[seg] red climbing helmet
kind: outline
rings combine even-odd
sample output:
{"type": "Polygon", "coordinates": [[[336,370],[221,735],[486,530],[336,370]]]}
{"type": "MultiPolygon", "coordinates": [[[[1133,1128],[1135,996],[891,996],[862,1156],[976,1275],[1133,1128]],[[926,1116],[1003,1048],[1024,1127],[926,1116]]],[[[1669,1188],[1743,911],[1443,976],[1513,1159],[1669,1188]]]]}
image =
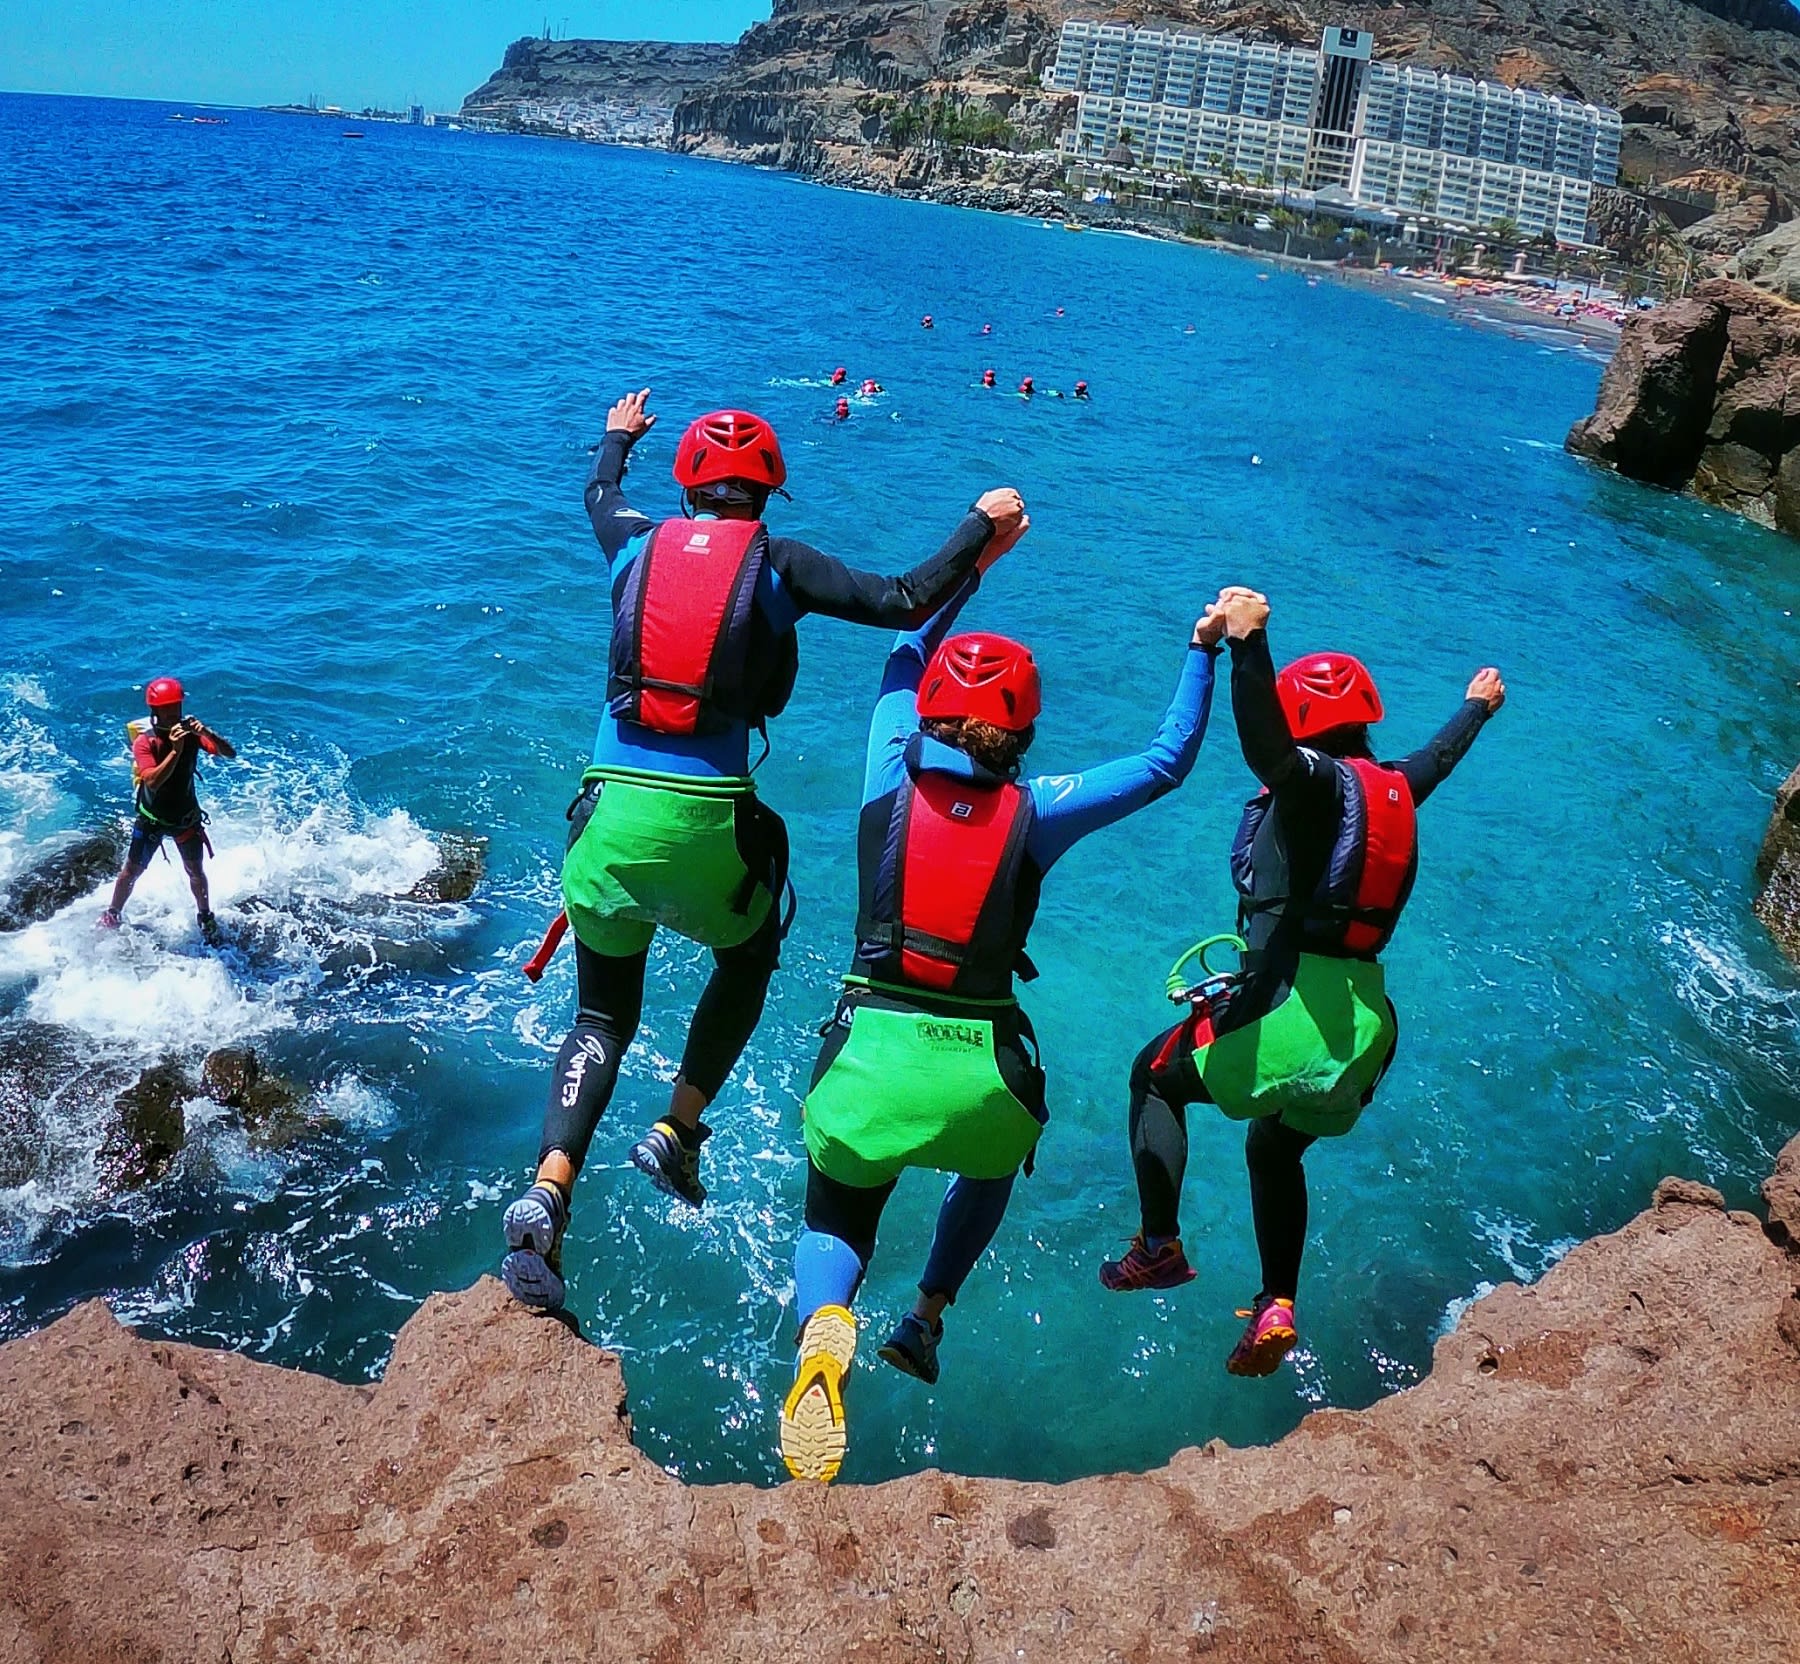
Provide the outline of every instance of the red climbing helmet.
{"type": "Polygon", "coordinates": [[[151,680],[146,689],[146,706],[153,709],[181,704],[185,696],[183,686],[176,678],[164,676],[151,680]]]}
{"type": "Polygon", "coordinates": [[[973,718],[1009,732],[1022,732],[1031,727],[1041,711],[1041,684],[1038,670],[1029,648],[1002,636],[988,633],[967,633],[951,637],[941,644],[928,664],[917,695],[917,711],[921,718],[973,718]]]}
{"type": "Polygon", "coordinates": [[[1356,657],[1339,653],[1323,653],[1295,660],[1279,672],[1276,691],[1293,740],[1302,741],[1346,725],[1374,723],[1382,719],[1384,711],[1379,692],[1367,668],[1356,657]]]}
{"type": "Polygon", "coordinates": [[[744,411],[722,410],[701,416],[688,427],[679,444],[673,470],[678,485],[690,490],[725,481],[742,481],[773,490],[784,485],[786,468],[774,430],[763,419],[744,411]]]}

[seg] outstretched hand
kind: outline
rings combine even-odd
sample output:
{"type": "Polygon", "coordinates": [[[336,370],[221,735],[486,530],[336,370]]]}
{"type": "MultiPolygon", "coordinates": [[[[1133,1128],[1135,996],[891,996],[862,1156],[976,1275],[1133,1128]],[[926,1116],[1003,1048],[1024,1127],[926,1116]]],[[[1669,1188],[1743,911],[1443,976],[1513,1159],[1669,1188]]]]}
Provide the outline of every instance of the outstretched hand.
{"type": "Polygon", "coordinates": [[[1214,606],[1224,617],[1224,634],[1234,640],[1244,640],[1256,631],[1266,627],[1271,611],[1267,597],[1258,591],[1241,586],[1228,586],[1222,589],[1214,606]]]}
{"type": "Polygon", "coordinates": [[[1490,715],[1495,713],[1503,706],[1506,696],[1506,687],[1498,669],[1486,666],[1476,673],[1467,688],[1465,698],[1482,701],[1487,707],[1490,715]]]}
{"type": "Polygon", "coordinates": [[[1030,524],[1021,496],[1014,488],[1003,488],[983,493],[974,506],[992,522],[994,531],[977,560],[977,571],[984,573],[1023,538],[1030,524]]]}
{"type": "Polygon", "coordinates": [[[658,418],[645,409],[651,389],[647,388],[623,396],[609,410],[606,426],[608,432],[625,432],[633,443],[654,426],[658,418]]]}

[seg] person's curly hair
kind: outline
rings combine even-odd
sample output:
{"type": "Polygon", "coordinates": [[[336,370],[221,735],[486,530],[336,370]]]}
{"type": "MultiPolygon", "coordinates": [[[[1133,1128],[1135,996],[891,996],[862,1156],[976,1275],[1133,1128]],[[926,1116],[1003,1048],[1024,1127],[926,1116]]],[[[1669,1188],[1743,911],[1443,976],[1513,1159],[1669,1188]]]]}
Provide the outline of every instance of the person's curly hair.
{"type": "Polygon", "coordinates": [[[929,718],[922,721],[921,730],[927,735],[963,752],[988,772],[1007,780],[1015,778],[1020,771],[1025,754],[1034,736],[1034,729],[1029,727],[1021,732],[1010,731],[974,718],[929,718]]]}

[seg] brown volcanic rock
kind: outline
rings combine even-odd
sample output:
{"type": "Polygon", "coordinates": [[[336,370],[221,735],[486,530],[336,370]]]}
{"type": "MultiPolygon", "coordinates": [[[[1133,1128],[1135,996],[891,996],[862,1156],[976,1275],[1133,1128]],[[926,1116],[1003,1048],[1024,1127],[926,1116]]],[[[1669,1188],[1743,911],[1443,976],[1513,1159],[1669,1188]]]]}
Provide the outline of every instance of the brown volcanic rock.
{"type": "MultiPolygon", "coordinates": [[[[1800,964],[1800,767],[1796,768],[1777,791],[1770,823],[1756,863],[1755,874],[1758,892],[1753,907],[1756,915],[1791,959],[1800,964]]],[[[1790,1228],[1800,1238],[1800,1209],[1791,1216],[1790,1228]]]]}
{"type": "Polygon", "coordinates": [[[1533,1288],[1505,1287],[1470,1309],[1420,1385],[1362,1412],[1320,1411],[1269,1450],[1183,1450],[1162,1471],[1053,1486],[922,1474],[875,1487],[686,1488],[633,1449],[618,1361],[510,1303],[495,1282],[430,1299],[402,1332],[381,1385],[349,1387],[211,1352],[135,1339],[95,1301],[0,1353],[0,1656],[20,1664],[99,1660],[378,1660],[385,1664],[523,1657],[735,1661],[811,1656],[866,1660],[1461,1660],[1784,1660],[1800,1646],[1800,1356],[1786,1338],[1797,1267],[1750,1218],[1666,1185],[1662,1206],[1570,1255],[1533,1288]]]}
{"type": "Polygon", "coordinates": [[[1318,7],[1310,0],[1260,0],[1236,7],[1213,0],[1125,0],[1099,7],[1086,0],[774,0],[771,17],[744,34],[728,70],[677,107],[676,147],[875,183],[892,182],[898,169],[884,129],[899,106],[947,97],[985,104],[1008,118],[1026,144],[1050,144],[1069,118],[1069,101],[1044,95],[1038,75],[1055,57],[1057,31],[1067,18],[1096,16],[1311,44],[1326,21],[1372,30],[1381,56],[1615,105],[1625,113],[1624,161],[1631,177],[1664,180],[1704,165],[1774,187],[1774,201],[1800,200],[1800,17],[1786,0],[1603,0],[1577,7],[1560,0],[1401,0],[1394,5],[1318,7]]]}
{"type": "Polygon", "coordinates": [[[1595,413],[1574,425],[1566,441],[1570,450],[1634,478],[1673,488],[1691,488],[1697,496],[1776,529],[1800,536],[1800,308],[1739,282],[1719,278],[1699,284],[1690,297],[1630,319],[1602,381],[1595,413]]]}

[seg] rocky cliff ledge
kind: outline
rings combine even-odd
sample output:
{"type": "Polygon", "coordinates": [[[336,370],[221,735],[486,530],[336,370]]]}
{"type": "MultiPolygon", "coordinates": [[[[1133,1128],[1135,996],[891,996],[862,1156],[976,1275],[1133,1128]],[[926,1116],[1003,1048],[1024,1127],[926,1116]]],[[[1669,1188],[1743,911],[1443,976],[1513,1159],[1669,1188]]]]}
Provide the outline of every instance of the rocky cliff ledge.
{"type": "Polygon", "coordinates": [[[1635,479],[1694,494],[1772,528],[1800,537],[1800,307],[1730,279],[1700,283],[1690,297],[1630,318],[1601,383],[1595,412],[1575,424],[1567,438],[1568,449],[1635,479]]]}
{"type": "Polygon", "coordinates": [[[1161,1471],[1052,1486],[924,1474],[874,1487],[686,1488],[634,1449],[618,1360],[511,1305],[495,1282],[431,1299],[401,1332],[383,1382],[360,1388],[131,1335],[96,1301],[0,1353],[0,1658],[37,1664],[275,1660],[739,1660],[811,1657],[851,1660],[1499,1660],[1792,1661],[1800,1648],[1800,1138],[1765,1187],[1768,1227],[1697,1183],[1665,1180],[1651,1209],[1617,1233],[1579,1247],[1532,1288],[1504,1287],[1469,1310],[1419,1386],[1361,1412],[1319,1411],[1273,1448],[1183,1450],[1161,1471]]]}
{"type": "Polygon", "coordinates": [[[892,141],[896,114],[943,100],[1005,119],[1020,147],[1053,144],[1073,101],[1047,96],[1039,83],[1065,19],[1098,17],[1313,44],[1327,21],[1368,27],[1382,57],[1615,105],[1625,114],[1624,161],[1631,179],[1676,182],[1667,206],[1689,221],[1709,220],[1695,249],[1719,263],[1800,203],[1800,16],[1786,0],[1604,0],[1573,7],[1560,0],[1396,0],[1391,5],[1319,4],[1314,0],[773,0],[770,19],[745,33],[726,72],[682,101],[674,120],[678,148],[932,194],[947,167],[965,176],[970,166],[892,141]]]}
{"type": "Polygon", "coordinates": [[[592,137],[615,137],[625,111],[636,112],[644,117],[641,136],[667,140],[673,109],[684,96],[719,76],[729,63],[734,49],[730,44],[647,41],[547,40],[526,37],[508,47],[500,70],[464,99],[461,113],[466,120],[525,126],[595,127],[592,137]]]}

